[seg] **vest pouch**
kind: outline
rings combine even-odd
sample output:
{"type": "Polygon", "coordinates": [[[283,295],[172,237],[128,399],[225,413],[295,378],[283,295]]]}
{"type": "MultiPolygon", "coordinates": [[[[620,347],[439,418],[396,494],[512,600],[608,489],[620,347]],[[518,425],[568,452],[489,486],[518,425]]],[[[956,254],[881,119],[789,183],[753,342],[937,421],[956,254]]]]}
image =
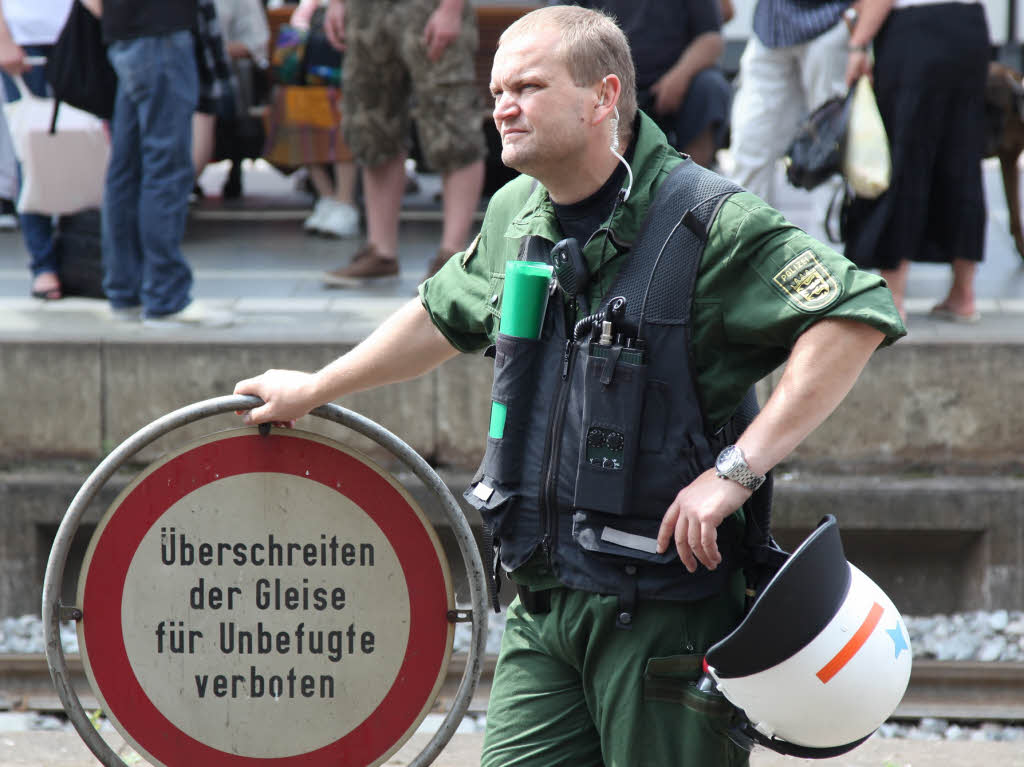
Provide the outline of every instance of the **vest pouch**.
{"type": "MultiPolygon", "coordinates": [[[[535,369],[542,345],[539,340],[510,336],[499,333],[496,337],[494,371],[491,400],[504,408],[504,427],[498,430],[501,436],[488,436],[486,449],[479,473],[488,478],[508,487],[518,487],[520,481],[525,442],[536,386],[535,369]]],[[[496,430],[492,422],[491,434],[496,430]]]]}
{"type": "Polygon", "coordinates": [[[679,559],[673,544],[662,554],[656,552],[657,534],[661,520],[644,520],[589,512],[579,510],[573,513],[572,538],[580,548],[595,555],[624,563],[629,561],[651,564],[668,564],[679,559]]]}
{"type": "Polygon", "coordinates": [[[625,515],[629,507],[628,501],[638,449],[647,376],[647,367],[642,351],[617,345],[603,345],[591,343],[586,353],[583,386],[583,410],[573,503],[573,508],[616,515],[625,515]]]}

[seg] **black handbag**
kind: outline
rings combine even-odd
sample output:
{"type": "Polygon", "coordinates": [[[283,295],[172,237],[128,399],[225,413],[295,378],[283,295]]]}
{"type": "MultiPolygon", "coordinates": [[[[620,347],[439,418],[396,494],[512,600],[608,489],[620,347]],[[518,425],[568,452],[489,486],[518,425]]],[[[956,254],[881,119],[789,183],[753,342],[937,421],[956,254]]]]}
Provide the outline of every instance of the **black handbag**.
{"type": "Polygon", "coordinates": [[[850,94],[831,98],[810,113],[801,124],[784,158],[787,178],[792,185],[804,189],[813,189],[841,171],[850,110],[850,94]]]}
{"type": "Polygon", "coordinates": [[[77,0],[72,5],[70,13],[63,29],[47,59],[45,74],[56,99],[105,119],[110,119],[113,114],[117,85],[117,76],[107,57],[102,35],[101,22],[77,0]]]}
{"type": "Polygon", "coordinates": [[[341,83],[342,53],[333,47],[327,38],[324,27],[325,21],[325,11],[321,6],[312,17],[305,48],[302,66],[305,85],[325,85],[338,87],[341,83]]]}
{"type": "Polygon", "coordinates": [[[104,299],[101,230],[101,212],[95,208],[77,213],[58,217],[53,239],[54,254],[58,264],[58,273],[63,294],[67,296],[79,296],[104,299]]]}

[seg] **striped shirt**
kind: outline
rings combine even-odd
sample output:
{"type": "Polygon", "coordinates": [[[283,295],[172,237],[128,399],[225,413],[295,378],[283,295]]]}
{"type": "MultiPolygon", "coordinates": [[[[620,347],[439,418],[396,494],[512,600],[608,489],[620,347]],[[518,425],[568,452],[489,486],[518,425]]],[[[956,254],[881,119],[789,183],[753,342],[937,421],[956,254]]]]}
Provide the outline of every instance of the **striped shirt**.
{"type": "Polygon", "coordinates": [[[843,11],[851,4],[852,0],[758,0],[754,13],[753,28],[760,41],[768,48],[785,47],[807,42],[823,33],[837,24],[841,18],[843,11]]]}

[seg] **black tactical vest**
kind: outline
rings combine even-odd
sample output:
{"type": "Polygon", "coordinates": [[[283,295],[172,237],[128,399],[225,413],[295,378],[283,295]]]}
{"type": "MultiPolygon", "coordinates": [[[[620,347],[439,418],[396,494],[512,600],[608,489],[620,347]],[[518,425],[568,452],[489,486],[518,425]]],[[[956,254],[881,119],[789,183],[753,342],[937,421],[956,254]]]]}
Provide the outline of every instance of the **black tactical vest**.
{"type": "Polygon", "coordinates": [[[633,248],[596,316],[611,316],[610,333],[588,332],[575,339],[561,300],[550,300],[539,340],[497,335],[492,399],[507,407],[502,438],[489,438],[483,462],[464,498],[481,511],[506,570],[520,568],[541,546],[558,580],[570,588],[617,596],[627,612],[638,598],[694,600],[720,592],[741,561],[744,531],[734,515],[719,527],[718,545],[724,561],[713,573],[701,566],[692,575],[684,568],[673,545],[662,555],[654,551],[660,521],[678,492],[713,464],[720,449],[734,440],[757,411],[750,392],[742,415],[716,434],[710,433],[695,386],[690,340],[691,305],[698,268],[709,229],[725,199],[741,188],[687,160],[676,167],[659,190],[633,248]],[[618,316],[609,308],[625,297],[625,312],[618,316]]]}

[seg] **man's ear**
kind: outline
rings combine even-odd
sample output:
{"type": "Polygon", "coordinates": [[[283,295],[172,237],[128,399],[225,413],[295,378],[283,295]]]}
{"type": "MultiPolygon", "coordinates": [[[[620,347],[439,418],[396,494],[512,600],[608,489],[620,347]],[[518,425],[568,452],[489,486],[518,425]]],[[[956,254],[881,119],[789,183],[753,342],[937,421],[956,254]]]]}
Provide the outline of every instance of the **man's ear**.
{"type": "Polygon", "coordinates": [[[609,74],[604,77],[601,82],[601,88],[596,106],[599,108],[595,116],[595,124],[605,119],[617,103],[621,90],[621,82],[617,75],[613,74],[609,74]]]}

